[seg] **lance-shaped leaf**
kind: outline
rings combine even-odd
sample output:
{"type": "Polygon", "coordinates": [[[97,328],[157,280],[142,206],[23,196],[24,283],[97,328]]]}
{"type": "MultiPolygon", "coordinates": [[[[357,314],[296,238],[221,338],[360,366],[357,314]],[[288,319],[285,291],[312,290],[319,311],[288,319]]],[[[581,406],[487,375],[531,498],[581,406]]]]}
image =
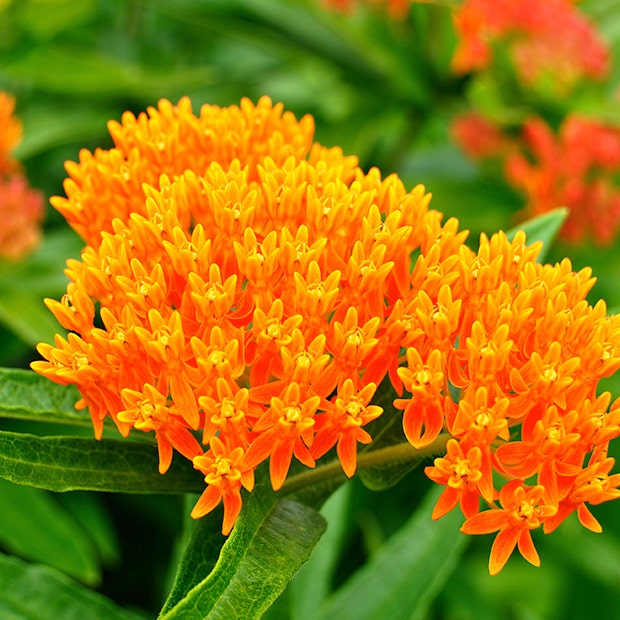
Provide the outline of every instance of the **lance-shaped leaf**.
{"type": "Polygon", "coordinates": [[[523,222],[506,233],[509,239],[512,239],[517,232],[522,230],[526,233],[527,243],[531,244],[537,241],[543,241],[543,248],[539,256],[539,261],[543,260],[569,214],[569,209],[562,207],[535,217],[523,222]]]}
{"type": "Polygon", "coordinates": [[[141,617],[116,605],[110,600],[76,583],[55,569],[39,565],[30,565],[16,558],[0,554],[0,618],[15,620],[40,620],[46,618],[80,618],[92,620],[145,620],[141,617]]]}
{"type": "Polygon", "coordinates": [[[458,531],[464,517],[457,511],[453,511],[435,523],[431,518],[432,509],[442,489],[434,489],[408,522],[361,568],[338,590],[332,595],[312,618],[348,620],[373,620],[381,618],[424,618],[428,605],[439,592],[449,577],[464,549],[467,538],[458,531]]]}
{"type": "Polygon", "coordinates": [[[10,481],[55,491],[86,490],[138,493],[173,493],[198,492],[204,488],[200,475],[193,469],[190,462],[178,457],[174,459],[171,467],[165,475],[159,475],[157,450],[155,446],[122,440],[108,439],[97,440],[79,437],[41,437],[28,434],[0,431],[0,476],[10,481]]]}
{"type": "Polygon", "coordinates": [[[46,378],[28,370],[4,368],[0,368],[0,417],[7,418],[25,419],[35,421],[92,426],[90,417],[86,411],[77,411],[73,405],[81,398],[75,386],[64,386],[56,384],[46,378]]]}
{"type": "Polygon", "coordinates": [[[84,583],[95,586],[100,580],[99,560],[96,549],[87,533],[73,517],[55,498],[52,494],[42,490],[22,485],[18,485],[0,479],[0,497],[2,498],[0,514],[0,544],[3,549],[28,560],[47,564],[84,583]]]}
{"type": "Polygon", "coordinates": [[[205,553],[205,545],[213,545],[213,529],[209,527],[197,527],[185,553],[172,594],[164,607],[160,620],[236,619],[259,618],[284,589],[299,568],[308,558],[326,527],[325,519],[313,509],[297,502],[285,499],[278,501],[275,493],[263,485],[246,499],[241,513],[230,536],[223,546],[212,571],[196,584],[198,576],[197,567],[210,568],[214,559],[205,553]]]}
{"type": "Polygon", "coordinates": [[[309,561],[302,568],[289,585],[289,604],[291,619],[296,620],[305,620],[310,617],[329,594],[341,556],[344,541],[350,528],[352,493],[351,484],[345,484],[331,496],[327,500],[321,509],[321,514],[326,518],[328,525],[327,531],[319,542],[309,561]]]}

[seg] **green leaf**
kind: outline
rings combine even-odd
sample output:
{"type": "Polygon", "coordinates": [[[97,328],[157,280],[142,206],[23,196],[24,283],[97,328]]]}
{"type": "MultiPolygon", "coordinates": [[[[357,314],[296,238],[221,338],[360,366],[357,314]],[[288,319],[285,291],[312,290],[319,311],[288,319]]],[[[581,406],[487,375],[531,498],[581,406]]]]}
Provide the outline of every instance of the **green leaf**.
{"type": "Polygon", "coordinates": [[[66,103],[46,102],[47,104],[28,108],[21,118],[24,126],[24,140],[15,148],[15,156],[20,162],[57,147],[62,146],[90,142],[96,137],[107,138],[106,123],[114,114],[119,118],[121,113],[111,109],[99,109],[82,105],[71,105],[66,103]]]}
{"type": "Polygon", "coordinates": [[[568,208],[558,208],[549,212],[530,219],[511,229],[506,233],[509,239],[512,239],[518,231],[525,231],[528,244],[531,244],[537,241],[543,241],[543,248],[538,260],[543,260],[567,217],[569,213],[568,208]]]}
{"type": "Polygon", "coordinates": [[[431,518],[432,509],[442,489],[437,488],[430,492],[423,503],[408,522],[361,568],[337,591],[329,598],[314,617],[327,620],[334,618],[341,620],[378,620],[386,618],[424,618],[429,604],[441,590],[455,567],[468,539],[458,531],[464,517],[457,511],[453,511],[435,523],[431,518]]]}
{"type": "Polygon", "coordinates": [[[97,584],[100,579],[97,553],[90,539],[71,514],[55,501],[51,494],[42,490],[14,484],[5,480],[0,480],[1,509],[0,514],[0,543],[2,548],[25,559],[50,565],[87,584],[97,584]]]}
{"type": "Polygon", "coordinates": [[[89,414],[84,411],[76,411],[74,404],[81,398],[75,386],[62,386],[54,383],[48,379],[31,371],[19,369],[0,368],[0,417],[5,418],[23,419],[40,422],[46,422],[92,426],[89,414]]]}
{"type": "MultiPolygon", "coordinates": [[[[223,515],[220,507],[195,522],[179,563],[173,586],[161,612],[163,614],[169,611],[182,601],[190,590],[199,585],[214,568],[219,558],[222,546],[227,541],[221,532],[221,527],[223,515]]],[[[192,506],[185,512],[189,514],[192,506]]]]}
{"type": "Polygon", "coordinates": [[[154,98],[205,86],[213,81],[212,70],[209,66],[195,67],[188,67],[183,70],[160,68],[150,68],[142,64],[134,63],[102,53],[89,47],[67,44],[38,46],[21,54],[3,67],[5,74],[17,80],[27,80],[38,89],[48,93],[77,96],[91,96],[101,100],[112,100],[131,95],[154,98]]]}
{"type": "Polygon", "coordinates": [[[289,585],[291,616],[293,620],[307,620],[327,597],[331,589],[333,580],[342,549],[342,543],[350,527],[349,512],[352,496],[350,484],[345,484],[332,495],[325,503],[320,511],[327,521],[328,526],[326,532],[320,540],[308,562],[304,564],[289,585]]]}
{"type": "Polygon", "coordinates": [[[61,618],[65,620],[144,620],[144,618],[121,608],[108,599],[76,583],[61,573],[49,567],[37,565],[30,565],[18,559],[0,553],[0,616],[5,620],[44,620],[50,618],[61,618]]]}
{"type": "Polygon", "coordinates": [[[0,321],[26,343],[32,346],[44,341],[52,342],[54,334],[64,331],[42,301],[44,297],[59,297],[65,291],[67,279],[63,272],[67,257],[78,256],[83,244],[72,231],[64,228],[61,232],[45,235],[42,247],[22,262],[0,261],[0,321]]]}
{"type": "MultiPolygon", "coordinates": [[[[104,502],[101,495],[93,492],[85,492],[76,491],[68,493],[54,495],[55,499],[66,509],[85,531],[94,545],[102,564],[108,566],[117,565],[121,558],[118,537],[107,506],[104,502]]],[[[22,488],[27,488],[20,484],[22,488]]]]}
{"type": "MultiPolygon", "coordinates": [[[[230,536],[222,548],[220,556],[212,572],[188,592],[173,608],[167,603],[159,620],[196,620],[205,618],[228,620],[258,618],[281,593],[302,564],[307,560],[326,527],[325,521],[321,515],[305,505],[286,499],[276,502],[276,495],[265,486],[253,492],[247,500],[230,536]]],[[[197,533],[191,542],[184,560],[198,566],[204,561],[202,536],[207,535],[207,541],[212,539],[208,528],[197,528],[197,533]]],[[[191,586],[192,578],[186,585],[191,586]]]]}
{"type": "Polygon", "coordinates": [[[0,476],[10,481],[55,491],[86,490],[138,493],[173,493],[198,492],[204,488],[200,476],[192,467],[190,461],[177,456],[166,474],[161,476],[158,471],[158,454],[155,446],[123,440],[107,439],[98,440],[79,437],[40,437],[28,434],[0,431],[0,476]]]}

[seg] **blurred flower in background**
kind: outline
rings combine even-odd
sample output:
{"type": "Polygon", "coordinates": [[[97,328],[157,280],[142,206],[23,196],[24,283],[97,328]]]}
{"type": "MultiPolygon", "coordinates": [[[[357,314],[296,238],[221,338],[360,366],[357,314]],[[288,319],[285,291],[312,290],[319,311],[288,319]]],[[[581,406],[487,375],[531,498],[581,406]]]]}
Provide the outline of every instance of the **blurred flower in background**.
{"type": "Polygon", "coordinates": [[[21,124],[14,114],[15,101],[10,95],[0,92],[0,219],[2,223],[0,230],[0,257],[15,260],[25,256],[38,246],[41,236],[41,223],[44,212],[42,193],[30,187],[19,162],[13,157],[12,152],[21,139],[22,128],[21,124]]]}
{"type": "Polygon", "coordinates": [[[550,79],[556,87],[567,89],[578,79],[584,76],[597,79],[603,78],[609,70],[609,51],[589,20],[576,9],[572,0],[467,0],[454,12],[454,23],[459,42],[453,58],[453,67],[456,72],[463,73],[487,68],[494,61],[494,53],[502,46],[502,52],[510,55],[520,77],[526,85],[532,85],[542,79],[550,79]]]}
{"type": "Polygon", "coordinates": [[[510,134],[478,113],[466,113],[456,117],[452,124],[452,133],[455,140],[470,157],[476,160],[498,160],[502,166],[507,181],[526,198],[526,204],[519,219],[541,215],[561,206],[567,207],[570,213],[562,229],[562,236],[567,241],[577,244],[589,239],[603,245],[610,245],[616,238],[620,222],[620,129],[574,114],[567,115],[556,132],[542,117],[529,117],[517,133],[510,134]]]}
{"type": "MultiPolygon", "coordinates": [[[[225,522],[228,530],[243,498],[242,522],[269,485],[269,476],[252,476],[256,460],[273,461],[277,487],[290,457],[290,477],[317,473],[296,461],[335,457],[334,470],[357,473],[338,496],[316,565],[291,586],[269,618],[296,620],[321,617],[400,617],[403,608],[420,617],[472,619],[527,616],[562,620],[587,617],[596,598],[610,618],[620,616],[616,574],[620,574],[620,503],[610,458],[620,456],[613,442],[606,457],[606,440],[617,432],[619,381],[608,376],[617,360],[617,319],[605,319],[601,296],[613,310],[620,307],[620,258],[616,216],[620,13],[614,0],[545,1],[222,0],[0,0],[0,88],[16,96],[25,137],[5,163],[21,162],[29,180],[55,199],[46,221],[45,245],[25,262],[0,262],[0,317],[21,340],[9,348],[2,332],[4,365],[26,367],[36,355],[35,343],[52,342],[59,324],[40,301],[45,296],[70,335],[44,351],[53,358],[46,370],[61,379],[78,378],[105,441],[84,440],[84,451],[98,451],[117,424],[132,436],[118,443],[118,453],[152,436],[155,479],[169,485],[178,465],[209,486],[193,516],[217,509],[192,525],[214,534],[199,550],[211,549],[225,522]],[[375,166],[387,178],[395,172],[406,191],[423,181],[435,208],[458,219],[468,237],[443,221],[441,242],[415,252],[414,285],[428,296],[409,309],[382,307],[379,294],[360,296],[383,323],[350,335],[372,349],[360,385],[351,377],[319,403],[300,407],[307,384],[322,387],[316,377],[352,362],[335,326],[311,338],[310,320],[298,325],[290,319],[341,301],[347,279],[376,283],[391,255],[350,253],[359,268],[327,263],[343,256],[313,245],[309,236],[271,238],[263,227],[246,238],[220,234],[216,259],[222,278],[205,270],[206,241],[184,220],[183,235],[161,238],[173,228],[168,207],[205,202],[184,171],[196,164],[204,174],[209,159],[192,160],[215,137],[191,122],[175,146],[173,113],[161,112],[159,134],[138,114],[161,99],[227,107],[266,95],[299,118],[314,117],[317,142],[357,154],[362,177],[375,166]],[[393,435],[404,442],[402,419],[415,443],[430,439],[440,423],[452,438],[425,472],[365,466],[363,461],[393,435]],[[529,215],[566,205],[572,210],[559,239],[547,229],[540,261],[505,232],[529,215]],[[388,379],[402,384],[401,413],[370,389],[395,355],[403,325],[421,352],[388,367],[388,379]],[[283,272],[289,281],[283,305],[269,313],[269,286],[255,280],[272,267],[278,274],[306,246],[321,266],[283,272]],[[230,329],[211,324],[231,297],[261,300],[259,308],[230,329]],[[491,570],[498,571],[514,545],[541,569],[534,570],[514,556],[494,579],[488,579],[489,536],[462,536],[459,526],[471,534],[496,533],[491,570]],[[419,536],[404,531],[423,510],[425,529],[419,536]],[[196,433],[188,384],[204,416],[196,433]],[[250,468],[243,454],[244,440],[256,444],[250,468]],[[361,571],[373,576],[370,587],[348,577],[361,571]],[[212,388],[192,383],[200,373],[209,375],[212,388]],[[157,442],[162,470],[176,453],[165,476],[157,475],[157,442]],[[441,545],[419,554],[438,531],[441,545]],[[179,306],[184,279],[195,285],[179,306]],[[288,441],[271,444],[289,422],[288,441]],[[423,507],[421,497],[436,485],[434,499],[423,507]],[[404,565],[416,556],[424,567],[416,571],[404,565]],[[292,376],[302,389],[283,391],[292,376]],[[192,310],[209,318],[188,322],[192,310]],[[149,184],[149,210],[140,180],[149,184]],[[167,361],[183,372],[165,374],[167,361]],[[149,253],[161,257],[160,266],[149,263],[149,253]],[[570,255],[577,277],[561,258],[570,255]],[[105,387],[100,369],[116,384],[105,387]],[[179,293],[168,306],[161,298],[179,293]]],[[[173,496],[98,494],[105,506],[87,513],[113,516],[124,562],[104,571],[101,591],[121,602],[159,614],[181,521],[192,509],[173,496]]],[[[260,186],[273,205],[294,203],[302,193],[295,171],[279,159],[265,169],[263,151],[251,165],[251,176],[232,170],[214,204],[221,215],[223,201],[237,202],[222,219],[226,231],[243,222],[253,201],[243,192],[260,186]]],[[[34,557],[45,546],[29,533],[39,524],[43,542],[60,538],[35,509],[27,537],[14,536],[34,557]]],[[[62,392],[71,415],[76,391],[30,376],[37,388],[62,392]]],[[[2,546],[22,518],[0,510],[2,546]]],[[[221,162],[246,143],[234,130],[234,141],[212,155],[221,162]]],[[[393,214],[372,220],[363,237],[369,244],[377,227],[392,225],[393,214]]],[[[71,554],[64,538],[56,559],[62,571],[71,554]]],[[[336,192],[329,206],[335,215],[343,197],[336,192]]],[[[296,157],[312,140],[303,131],[296,157]]],[[[16,428],[40,433],[37,421],[16,428]]],[[[93,436],[87,414],[81,432],[93,436]]],[[[15,145],[13,129],[0,136],[15,145]]]]}

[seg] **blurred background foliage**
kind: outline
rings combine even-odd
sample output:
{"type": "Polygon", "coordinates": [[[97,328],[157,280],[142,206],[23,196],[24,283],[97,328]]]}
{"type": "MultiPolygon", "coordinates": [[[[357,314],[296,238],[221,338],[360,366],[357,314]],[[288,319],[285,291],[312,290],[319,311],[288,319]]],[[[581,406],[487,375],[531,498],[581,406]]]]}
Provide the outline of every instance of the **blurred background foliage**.
{"type": "MultiPolygon", "coordinates": [[[[470,161],[451,138],[450,123],[457,114],[475,109],[508,126],[536,114],[555,124],[574,111],[620,126],[620,1],[585,0],[578,7],[592,19],[611,50],[611,73],[605,81],[577,86],[568,96],[548,88],[524,89],[500,60],[491,71],[459,77],[450,70],[456,41],[450,10],[457,2],[414,3],[406,19],[394,20],[377,6],[362,6],[348,15],[328,10],[317,0],[0,0],[0,89],[13,93],[24,128],[23,139],[14,155],[23,163],[30,182],[49,196],[62,193],[63,161],[77,160],[80,149],[112,146],[105,124],[128,110],[138,113],[162,97],[175,101],[188,94],[196,112],[202,103],[229,105],[268,94],[298,116],[309,113],[315,117],[317,141],[359,156],[362,168],[377,166],[384,175],[396,172],[408,187],[422,182],[434,196],[432,207],[460,220],[474,245],[480,233],[513,228],[525,201],[503,178],[499,169],[470,161]]],[[[181,497],[96,496],[88,493],[56,495],[3,483],[0,488],[0,550],[27,560],[46,563],[151,618],[160,608],[173,576],[184,511],[181,497]]],[[[422,617],[451,619],[620,617],[620,505],[616,502],[594,509],[605,530],[603,535],[591,534],[571,519],[550,537],[535,536],[543,566],[536,570],[515,555],[501,574],[491,579],[486,568],[491,538],[466,540],[459,561],[454,563],[422,617]]],[[[43,247],[21,263],[0,263],[0,366],[24,367],[37,356],[34,344],[51,340],[57,328],[40,298],[61,296],[66,282],[62,273],[66,258],[79,255],[80,242],[58,214],[48,207],[43,247]]],[[[412,515],[429,483],[417,469],[387,492],[369,492],[357,479],[346,485],[344,507],[333,516],[328,588],[337,589],[359,567],[368,565],[389,539],[412,515]]],[[[576,268],[591,264],[598,279],[592,299],[605,298],[611,307],[620,307],[620,256],[618,241],[603,247],[589,239],[578,245],[556,241],[546,260],[570,256],[576,268]]],[[[286,602],[308,582],[308,571],[325,571],[325,566],[305,568],[269,614],[269,618],[304,618],[303,605],[286,602]]],[[[373,596],[382,597],[382,575],[377,573],[373,596]]],[[[3,428],[33,431],[16,422],[3,422],[3,428]]],[[[617,380],[605,385],[619,395],[617,380]]]]}

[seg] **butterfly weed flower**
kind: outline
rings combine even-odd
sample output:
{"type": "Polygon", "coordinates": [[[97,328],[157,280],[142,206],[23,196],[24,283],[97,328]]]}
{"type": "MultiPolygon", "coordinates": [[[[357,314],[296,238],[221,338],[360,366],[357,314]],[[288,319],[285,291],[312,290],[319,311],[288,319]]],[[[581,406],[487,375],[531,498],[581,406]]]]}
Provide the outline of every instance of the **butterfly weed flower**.
{"type": "Polygon", "coordinates": [[[416,454],[440,443],[447,451],[424,470],[433,481],[445,487],[433,514],[436,519],[457,508],[465,515],[464,533],[499,533],[491,553],[491,572],[498,572],[516,546],[529,561],[538,562],[530,531],[541,527],[549,532],[574,511],[585,526],[595,530],[597,522],[588,508],[620,494],[607,444],[620,434],[619,405],[597,390],[598,381],[620,368],[620,317],[607,315],[604,302],[591,306],[585,299],[594,282],[589,269],[574,272],[568,259],[552,266],[537,263],[540,244],[526,245],[525,234],[482,236],[477,252],[469,248],[457,222],[428,207],[430,198],[421,185],[407,191],[398,177],[360,169],[355,158],[314,143],[312,118],[297,119],[267,98],[226,108],[205,105],[195,116],[187,98],[174,105],[166,101],[136,117],[130,114],[109,126],[116,146],[108,151],[82,152],[79,163],[67,164],[66,196],[52,201],[87,243],[79,260],[67,261],[68,293],[46,304],[70,334],[38,347],[43,358],[31,366],[57,383],[77,385],[82,397],[76,406],[88,409],[98,438],[108,417],[121,433],[154,432],[162,474],[175,456],[190,459],[207,485],[191,514],[197,518],[224,504],[223,533],[229,533],[254,482],[256,467],[267,461],[273,489],[284,487],[293,460],[311,469],[333,451],[347,477],[366,464],[357,444],[373,445],[369,424],[383,416],[402,416],[403,438],[416,454]]]}

